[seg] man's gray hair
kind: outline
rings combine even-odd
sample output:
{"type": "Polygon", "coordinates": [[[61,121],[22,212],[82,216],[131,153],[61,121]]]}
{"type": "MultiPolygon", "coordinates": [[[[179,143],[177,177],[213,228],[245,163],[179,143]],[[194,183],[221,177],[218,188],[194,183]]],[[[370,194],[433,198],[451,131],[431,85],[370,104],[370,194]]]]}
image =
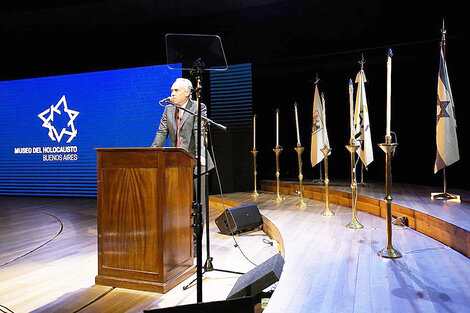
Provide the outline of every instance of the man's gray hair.
{"type": "Polygon", "coordinates": [[[189,99],[192,99],[192,93],[193,87],[192,83],[189,79],[183,78],[178,78],[174,81],[177,82],[178,82],[182,83],[183,87],[184,85],[188,91],[190,91],[189,95],[189,99]]]}

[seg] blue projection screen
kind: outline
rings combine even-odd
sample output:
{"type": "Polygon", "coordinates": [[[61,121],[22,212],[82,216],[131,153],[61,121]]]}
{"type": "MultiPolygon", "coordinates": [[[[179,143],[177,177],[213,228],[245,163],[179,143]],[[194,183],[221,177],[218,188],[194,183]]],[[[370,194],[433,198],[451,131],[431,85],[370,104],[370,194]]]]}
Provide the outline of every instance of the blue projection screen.
{"type": "Polygon", "coordinates": [[[181,71],[170,70],[166,65],[68,75],[0,82],[0,195],[75,196],[96,196],[96,148],[113,147],[149,147],[153,140],[164,108],[159,105],[158,101],[170,95],[170,88],[175,79],[181,76],[181,71]]]}

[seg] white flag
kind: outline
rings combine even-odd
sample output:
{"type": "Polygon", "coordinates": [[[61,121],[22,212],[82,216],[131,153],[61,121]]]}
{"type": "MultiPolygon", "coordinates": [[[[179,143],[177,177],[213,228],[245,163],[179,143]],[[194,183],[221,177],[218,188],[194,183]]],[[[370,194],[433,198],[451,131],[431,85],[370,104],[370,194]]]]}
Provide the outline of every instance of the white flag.
{"type": "Polygon", "coordinates": [[[434,170],[436,174],[439,170],[452,164],[459,160],[459,152],[456,129],[456,120],[455,109],[448,76],[444,49],[445,47],[445,40],[444,37],[441,43],[440,60],[440,65],[438,79],[437,119],[436,128],[436,138],[437,152],[434,170]]]}
{"type": "Polygon", "coordinates": [[[357,74],[355,82],[358,83],[358,87],[356,95],[355,113],[354,117],[355,131],[355,139],[361,144],[357,152],[362,162],[366,168],[374,160],[373,153],[372,143],[371,138],[371,132],[367,102],[365,87],[364,83],[367,81],[364,72],[361,68],[361,71],[357,74]]]}
{"type": "MultiPolygon", "coordinates": [[[[324,156],[320,149],[321,149],[325,146],[323,138],[324,137],[323,130],[325,124],[323,120],[324,115],[323,112],[323,108],[317,84],[316,83],[315,88],[313,107],[312,126],[311,141],[311,161],[312,167],[323,160],[324,156]]],[[[325,138],[326,144],[329,148],[329,141],[325,126],[325,138]]]]}

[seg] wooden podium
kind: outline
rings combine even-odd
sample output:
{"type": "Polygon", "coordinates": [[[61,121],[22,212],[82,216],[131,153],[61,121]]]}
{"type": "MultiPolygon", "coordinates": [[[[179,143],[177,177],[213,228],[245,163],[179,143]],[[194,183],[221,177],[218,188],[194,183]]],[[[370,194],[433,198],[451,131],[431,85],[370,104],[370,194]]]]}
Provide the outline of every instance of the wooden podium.
{"type": "Polygon", "coordinates": [[[195,272],[193,253],[192,207],[193,195],[193,168],[195,161],[191,154],[180,148],[97,148],[98,210],[98,274],[95,279],[96,284],[163,293],[176,286],[195,272]]]}

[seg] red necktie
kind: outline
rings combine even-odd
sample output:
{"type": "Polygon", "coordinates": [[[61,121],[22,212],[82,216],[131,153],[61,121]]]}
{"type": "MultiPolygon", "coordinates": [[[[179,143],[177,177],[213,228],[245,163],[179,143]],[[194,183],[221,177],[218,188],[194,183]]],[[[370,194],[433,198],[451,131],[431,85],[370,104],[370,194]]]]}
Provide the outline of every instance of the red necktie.
{"type": "Polygon", "coordinates": [[[178,109],[177,122],[177,138],[176,147],[180,147],[180,143],[179,136],[181,121],[183,111],[178,109]]]}

